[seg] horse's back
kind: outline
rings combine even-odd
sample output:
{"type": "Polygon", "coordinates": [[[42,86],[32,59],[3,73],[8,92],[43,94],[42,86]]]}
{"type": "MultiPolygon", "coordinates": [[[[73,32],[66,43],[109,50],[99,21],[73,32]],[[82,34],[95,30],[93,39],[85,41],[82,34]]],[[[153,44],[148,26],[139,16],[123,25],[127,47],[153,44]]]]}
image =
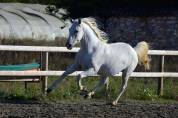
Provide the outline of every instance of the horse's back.
{"type": "Polygon", "coordinates": [[[121,71],[127,68],[128,68],[133,65],[133,66],[137,65],[138,59],[137,60],[137,55],[135,51],[129,44],[123,43],[111,43],[113,44],[108,44],[107,48],[107,52],[105,54],[106,58],[104,57],[102,58],[105,58],[105,63],[102,65],[101,70],[104,70],[108,72],[108,74],[113,75],[117,74],[121,71]]]}
{"type": "Polygon", "coordinates": [[[119,43],[113,43],[109,44],[110,53],[111,52],[115,52],[113,53],[118,54],[119,57],[123,56],[127,56],[128,58],[129,54],[131,56],[136,56],[137,55],[135,49],[134,51],[134,47],[133,49],[129,44],[125,43],[121,43],[123,42],[119,43]]]}
{"type": "Polygon", "coordinates": [[[128,44],[123,42],[119,42],[117,43],[112,43],[108,44],[111,48],[116,49],[122,50],[123,49],[128,49],[133,48],[128,44]]]}
{"type": "Polygon", "coordinates": [[[120,42],[122,43],[115,43],[114,45],[114,43],[110,45],[112,48],[112,50],[116,50],[116,53],[120,54],[119,55],[119,57],[124,56],[124,59],[130,57],[128,58],[132,60],[133,63],[133,61],[137,61],[138,59],[137,54],[134,48],[130,45],[126,43],[120,42]]]}

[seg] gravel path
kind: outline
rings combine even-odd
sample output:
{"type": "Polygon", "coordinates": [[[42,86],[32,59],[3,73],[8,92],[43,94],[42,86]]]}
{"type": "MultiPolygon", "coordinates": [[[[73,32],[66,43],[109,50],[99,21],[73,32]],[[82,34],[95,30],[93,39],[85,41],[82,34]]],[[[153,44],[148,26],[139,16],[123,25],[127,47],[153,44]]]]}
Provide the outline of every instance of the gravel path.
{"type": "Polygon", "coordinates": [[[130,101],[128,102],[125,101],[120,103],[116,106],[107,105],[105,102],[98,101],[96,102],[91,101],[87,101],[80,103],[75,102],[75,103],[70,102],[62,103],[45,103],[25,102],[20,102],[14,101],[16,102],[0,102],[0,117],[7,118],[24,118],[22,117],[29,118],[59,118],[64,118],[62,117],[68,118],[72,118],[70,117],[77,118],[75,117],[84,118],[93,118],[97,117],[108,118],[112,117],[113,118],[178,118],[178,103],[172,104],[161,104],[150,102],[149,103],[139,102],[130,101]]]}

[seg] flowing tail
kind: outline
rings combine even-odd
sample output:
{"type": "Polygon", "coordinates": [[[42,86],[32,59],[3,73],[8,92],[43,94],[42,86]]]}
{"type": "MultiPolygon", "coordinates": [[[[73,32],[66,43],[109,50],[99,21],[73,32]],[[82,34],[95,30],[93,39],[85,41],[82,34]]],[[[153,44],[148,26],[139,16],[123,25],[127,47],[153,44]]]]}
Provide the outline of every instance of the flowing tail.
{"type": "Polygon", "coordinates": [[[144,65],[145,69],[148,70],[150,69],[150,62],[149,64],[150,60],[148,56],[149,44],[147,42],[143,41],[139,42],[136,46],[137,47],[134,47],[135,50],[137,54],[138,58],[138,62],[140,65],[144,65]]]}

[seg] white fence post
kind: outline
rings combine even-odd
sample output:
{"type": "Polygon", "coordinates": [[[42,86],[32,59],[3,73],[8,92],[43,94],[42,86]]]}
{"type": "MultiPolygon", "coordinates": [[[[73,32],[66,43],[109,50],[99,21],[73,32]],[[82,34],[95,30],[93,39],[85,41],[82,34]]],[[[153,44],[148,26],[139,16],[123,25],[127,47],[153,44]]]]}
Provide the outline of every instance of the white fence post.
{"type": "MultiPolygon", "coordinates": [[[[164,78],[162,77],[160,78],[158,78],[158,95],[161,95],[162,97],[163,93],[163,84],[164,78]]],[[[165,57],[166,56],[162,55],[160,60],[161,62],[160,68],[161,72],[164,72],[164,69],[165,57]]]]}
{"type": "MultiPolygon", "coordinates": [[[[48,71],[48,67],[49,63],[48,65],[49,61],[49,52],[41,52],[41,66],[43,71],[48,71]]],[[[48,76],[43,76],[42,79],[42,90],[45,95],[46,93],[46,92],[48,84],[48,76]]]]}

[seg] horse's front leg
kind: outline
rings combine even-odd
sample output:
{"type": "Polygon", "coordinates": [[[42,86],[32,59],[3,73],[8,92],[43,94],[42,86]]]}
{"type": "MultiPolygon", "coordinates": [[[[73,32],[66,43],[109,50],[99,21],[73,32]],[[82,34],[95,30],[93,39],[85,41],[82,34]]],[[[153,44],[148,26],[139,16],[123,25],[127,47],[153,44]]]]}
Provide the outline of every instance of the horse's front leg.
{"type": "Polygon", "coordinates": [[[74,72],[74,70],[75,72],[78,67],[78,65],[77,64],[73,64],[66,69],[66,70],[58,79],[53,82],[47,90],[47,93],[49,93],[54,89],[56,88],[58,84],[60,84],[61,81],[68,75],[74,72]]]}
{"type": "Polygon", "coordinates": [[[105,84],[106,86],[107,91],[108,89],[109,81],[109,77],[105,76],[101,76],[100,79],[99,83],[93,88],[91,92],[90,92],[84,97],[91,98],[100,87],[105,84]]]}
{"type": "Polygon", "coordinates": [[[91,68],[87,70],[82,72],[77,76],[77,80],[78,86],[81,91],[86,90],[86,87],[83,86],[81,82],[82,78],[89,76],[91,76],[97,74],[97,72],[93,69],[95,68],[91,68]]]}

